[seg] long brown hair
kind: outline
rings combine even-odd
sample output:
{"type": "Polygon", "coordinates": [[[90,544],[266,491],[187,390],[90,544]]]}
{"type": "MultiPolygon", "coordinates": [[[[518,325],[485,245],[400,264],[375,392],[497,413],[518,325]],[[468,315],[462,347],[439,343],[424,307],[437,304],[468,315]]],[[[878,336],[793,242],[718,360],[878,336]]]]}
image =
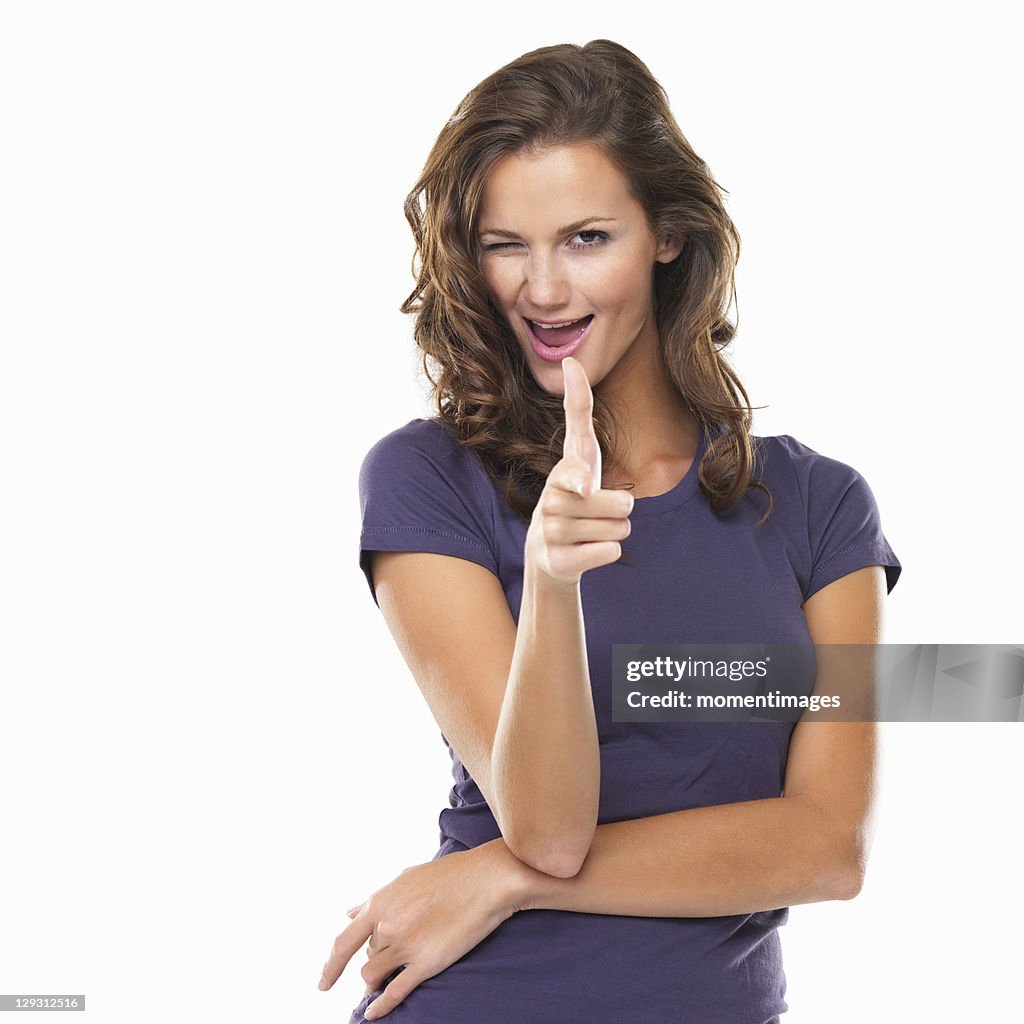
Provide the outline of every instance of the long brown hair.
{"type": "MultiPolygon", "coordinates": [[[[737,330],[726,314],[735,297],[735,271],[741,240],[721,198],[724,191],[686,140],[670,110],[667,95],[642,61],[620,44],[600,38],[584,45],[562,44],[533,50],[495,71],[467,94],[441,131],[404,208],[416,242],[413,271],[417,286],[399,308],[415,315],[414,333],[442,426],[477,453],[492,478],[504,482],[507,501],[525,521],[529,518],[552,468],[561,457],[565,423],[561,396],[548,394],[535,381],[512,330],[491,299],[479,266],[478,215],[487,176],[506,155],[577,142],[597,142],[624,173],[655,234],[684,237],[683,252],[669,264],[655,264],[655,311],[664,371],[707,434],[707,450],[698,469],[699,483],[717,513],[732,507],[751,486],[768,494],[767,517],[774,501],[762,481],[753,479],[756,451],[749,436],[753,410],[740,380],[721,354],[737,330]]],[[[615,450],[616,424],[612,410],[594,389],[594,426],[605,462],[615,450]]]]}

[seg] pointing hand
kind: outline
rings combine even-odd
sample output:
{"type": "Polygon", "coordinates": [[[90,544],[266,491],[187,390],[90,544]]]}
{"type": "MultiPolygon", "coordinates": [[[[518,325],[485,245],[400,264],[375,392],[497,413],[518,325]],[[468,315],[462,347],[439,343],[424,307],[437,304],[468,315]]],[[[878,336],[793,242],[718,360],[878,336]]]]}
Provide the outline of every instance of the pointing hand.
{"type": "Polygon", "coordinates": [[[617,561],[621,555],[620,541],[630,534],[629,516],[635,501],[629,492],[601,489],[602,467],[601,451],[593,425],[593,396],[585,370],[575,358],[567,357],[562,362],[565,390],[563,405],[567,417],[562,459],[552,468],[533,514],[527,538],[526,558],[552,580],[575,585],[586,570],[617,561]]]}

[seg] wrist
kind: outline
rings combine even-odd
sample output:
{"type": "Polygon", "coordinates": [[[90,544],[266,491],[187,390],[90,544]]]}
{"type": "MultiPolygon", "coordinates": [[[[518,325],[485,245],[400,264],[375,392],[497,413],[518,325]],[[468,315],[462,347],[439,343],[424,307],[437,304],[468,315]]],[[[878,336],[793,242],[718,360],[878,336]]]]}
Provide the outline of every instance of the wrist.
{"type": "Polygon", "coordinates": [[[475,847],[475,850],[487,856],[489,869],[493,871],[496,884],[494,888],[500,909],[508,916],[525,909],[529,909],[537,895],[537,878],[545,876],[520,860],[510,851],[503,837],[475,847]]]}
{"type": "Polygon", "coordinates": [[[531,558],[528,553],[524,561],[524,594],[529,593],[535,596],[563,596],[573,599],[577,597],[580,591],[580,577],[573,579],[563,579],[553,576],[542,568],[537,558],[531,558]]]}

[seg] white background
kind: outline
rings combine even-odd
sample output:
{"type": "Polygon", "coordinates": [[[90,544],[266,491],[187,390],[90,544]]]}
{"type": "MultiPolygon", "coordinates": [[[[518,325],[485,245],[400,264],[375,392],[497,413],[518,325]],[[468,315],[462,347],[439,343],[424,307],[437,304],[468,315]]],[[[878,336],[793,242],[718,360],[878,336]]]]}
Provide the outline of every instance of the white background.
{"type": "MultiPolygon", "coordinates": [[[[376,5],[347,14],[340,3],[13,3],[0,7],[0,488],[1,745],[0,993],[86,993],[90,1021],[344,1021],[362,993],[358,958],[329,994],[315,985],[346,908],[433,853],[450,783],[448,753],[357,569],[357,467],[375,439],[429,410],[401,302],[411,290],[411,238],[401,207],[440,128],[469,87],[505,62],[539,46],[608,36],[635,50],[666,87],[684,132],[723,186],[744,243],[737,279],[741,327],[731,356],[756,406],[755,434],[786,433],[859,469],[871,484],[905,574],[887,603],[890,642],[1021,643],[1019,244],[1021,236],[1018,55],[1007,4],[655,4],[376,5]]],[[[1004,1021],[1018,1011],[1019,815],[1024,732],[1015,724],[888,725],[879,830],[864,891],[855,901],[795,907],[783,932],[791,1023],[1004,1021]]]]}

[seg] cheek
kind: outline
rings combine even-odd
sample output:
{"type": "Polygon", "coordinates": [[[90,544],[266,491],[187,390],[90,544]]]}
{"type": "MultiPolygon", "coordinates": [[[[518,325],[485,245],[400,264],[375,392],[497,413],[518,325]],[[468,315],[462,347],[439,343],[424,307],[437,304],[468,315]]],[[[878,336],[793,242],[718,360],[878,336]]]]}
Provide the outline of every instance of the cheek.
{"type": "Polygon", "coordinates": [[[593,275],[588,283],[588,290],[594,302],[608,311],[619,309],[645,308],[650,299],[653,273],[645,262],[634,255],[624,255],[621,259],[610,260],[593,275]]]}
{"type": "Polygon", "coordinates": [[[515,283],[513,269],[508,266],[502,267],[500,261],[493,261],[482,267],[482,275],[485,283],[492,297],[498,306],[509,305],[515,298],[515,283]]]}

